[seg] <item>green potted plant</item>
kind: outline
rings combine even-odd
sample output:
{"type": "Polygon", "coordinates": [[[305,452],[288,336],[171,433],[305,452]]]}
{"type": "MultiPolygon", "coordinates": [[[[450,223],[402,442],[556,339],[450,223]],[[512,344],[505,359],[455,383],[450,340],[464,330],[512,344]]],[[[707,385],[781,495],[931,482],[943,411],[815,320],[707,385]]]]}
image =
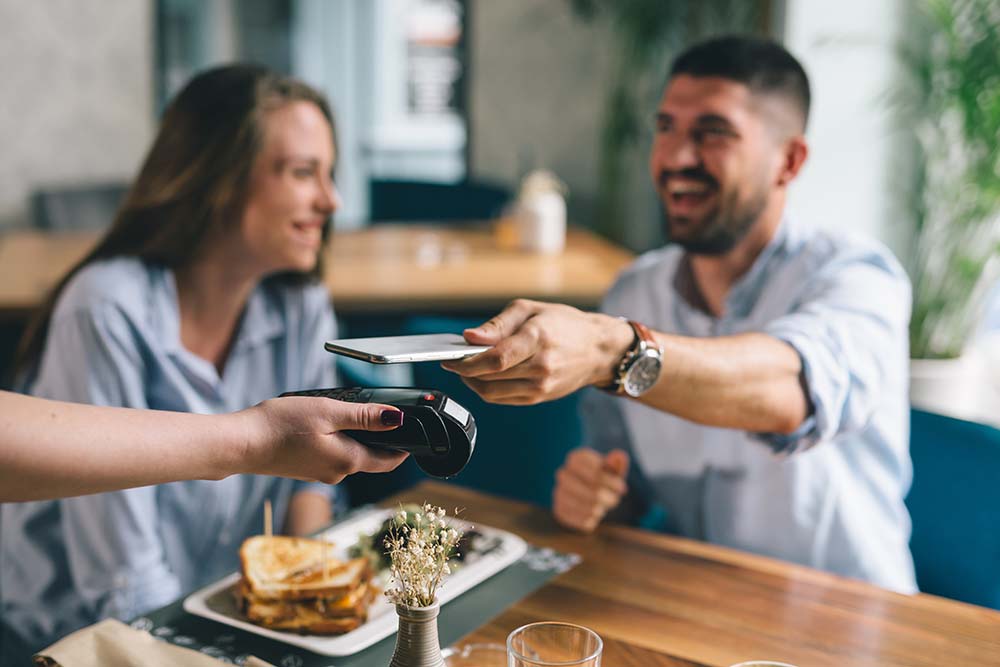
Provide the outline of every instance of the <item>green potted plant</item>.
{"type": "Polygon", "coordinates": [[[915,225],[910,271],[914,289],[913,311],[910,330],[911,362],[911,400],[917,406],[975,417],[977,396],[982,388],[978,378],[982,367],[969,345],[978,324],[986,294],[1000,274],[1000,54],[1000,6],[993,0],[921,0],[903,61],[910,80],[901,98],[904,124],[915,134],[914,186],[908,199],[915,225]]]}

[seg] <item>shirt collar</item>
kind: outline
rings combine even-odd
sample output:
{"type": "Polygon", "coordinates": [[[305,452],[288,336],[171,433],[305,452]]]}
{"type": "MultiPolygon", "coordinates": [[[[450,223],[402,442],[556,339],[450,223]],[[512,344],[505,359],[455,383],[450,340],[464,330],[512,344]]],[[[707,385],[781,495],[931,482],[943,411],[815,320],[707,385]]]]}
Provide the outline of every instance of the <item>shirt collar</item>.
{"type": "Polygon", "coordinates": [[[726,314],[742,317],[749,313],[759,297],[767,281],[767,277],[773,264],[773,260],[782,255],[788,241],[790,224],[784,218],[779,225],[773,237],[757,257],[749,270],[734,283],[726,299],[726,314]]]}
{"type": "MultiPolygon", "coordinates": [[[[279,300],[275,298],[275,291],[281,288],[270,285],[266,280],[257,286],[248,299],[238,326],[237,336],[231,349],[230,356],[262,344],[285,334],[286,324],[279,308],[279,300]]],[[[168,352],[177,353],[184,350],[180,337],[180,315],[175,275],[173,271],[167,268],[160,268],[154,282],[157,288],[154,292],[155,310],[160,319],[159,326],[164,335],[163,344],[168,352]]]]}
{"type": "MultiPolygon", "coordinates": [[[[754,261],[749,270],[734,283],[727,296],[725,315],[742,317],[750,312],[766,282],[766,278],[772,261],[788,243],[790,222],[783,218],[773,237],[754,261]]],[[[675,290],[687,304],[701,312],[708,314],[708,308],[694,278],[691,268],[689,254],[685,252],[681,255],[672,283],[675,290]]]]}
{"type": "Polygon", "coordinates": [[[253,291],[246,305],[239,327],[237,339],[233,347],[233,352],[252,348],[284,335],[286,331],[286,324],[279,307],[280,300],[274,297],[281,288],[270,284],[265,280],[253,291]]]}

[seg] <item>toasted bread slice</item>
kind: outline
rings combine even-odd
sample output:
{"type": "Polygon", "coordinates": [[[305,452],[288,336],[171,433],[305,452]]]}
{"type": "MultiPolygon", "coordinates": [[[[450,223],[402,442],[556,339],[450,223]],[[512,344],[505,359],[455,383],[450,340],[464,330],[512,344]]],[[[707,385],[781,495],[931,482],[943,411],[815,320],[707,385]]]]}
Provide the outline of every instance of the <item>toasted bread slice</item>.
{"type": "Polygon", "coordinates": [[[320,569],[280,582],[262,581],[251,576],[244,575],[249,587],[255,597],[264,600],[299,600],[320,598],[325,599],[336,599],[348,594],[370,578],[371,567],[367,559],[361,558],[329,567],[329,577],[320,569]]]}
{"type": "Polygon", "coordinates": [[[369,582],[363,583],[356,589],[343,597],[334,599],[284,600],[266,600],[255,597],[242,581],[236,591],[239,607],[250,621],[267,625],[279,622],[288,621],[301,617],[303,609],[315,612],[328,619],[347,618],[359,618],[363,622],[367,617],[369,606],[378,591],[376,586],[369,582]]]}
{"type": "Polygon", "coordinates": [[[358,558],[346,562],[334,559],[323,560],[330,549],[328,543],[312,539],[277,536],[256,536],[245,540],[240,550],[241,569],[248,588],[254,597],[265,600],[291,600],[315,598],[333,599],[346,595],[357,588],[371,577],[370,564],[366,558],[358,558]]]}
{"type": "Polygon", "coordinates": [[[298,572],[322,562],[324,557],[329,552],[330,543],[319,540],[297,537],[256,535],[245,540],[240,549],[240,557],[244,573],[252,572],[261,579],[271,581],[282,581],[298,572]]]}
{"type": "Polygon", "coordinates": [[[267,627],[278,630],[294,631],[305,634],[329,635],[346,633],[358,628],[366,620],[354,617],[329,619],[312,610],[302,609],[300,614],[293,619],[283,620],[272,624],[262,623],[267,627]]]}

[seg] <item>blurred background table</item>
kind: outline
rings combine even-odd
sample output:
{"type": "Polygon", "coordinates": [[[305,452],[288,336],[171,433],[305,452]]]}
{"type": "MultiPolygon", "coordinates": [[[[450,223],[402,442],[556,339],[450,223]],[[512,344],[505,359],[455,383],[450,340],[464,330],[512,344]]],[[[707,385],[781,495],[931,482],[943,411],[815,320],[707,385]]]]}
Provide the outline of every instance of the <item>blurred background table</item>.
{"type": "Polygon", "coordinates": [[[0,235],[0,321],[15,322],[28,318],[32,310],[40,305],[48,292],[60,277],[93,246],[98,237],[95,232],[62,232],[16,231],[0,235]]]}
{"type": "MultiPolygon", "coordinates": [[[[565,302],[585,308],[595,308],[619,271],[633,259],[630,253],[583,229],[569,229],[566,249],[558,255],[531,254],[499,246],[490,226],[422,225],[393,225],[381,224],[355,231],[335,233],[327,251],[327,283],[339,315],[491,311],[518,297],[565,302]]],[[[64,272],[90,249],[97,238],[96,233],[62,233],[19,231],[0,236],[0,318],[10,321],[25,318],[64,272]]]]}
{"type": "Polygon", "coordinates": [[[578,623],[596,631],[605,640],[604,664],[620,667],[724,667],[750,659],[771,659],[805,667],[882,666],[997,666],[1000,653],[1000,612],[924,594],[909,596],[890,592],[871,585],[784,562],[700,542],[611,525],[602,525],[594,535],[580,535],[560,529],[543,508],[427,481],[395,497],[387,506],[400,502],[429,502],[448,509],[460,506],[464,520],[513,531],[534,545],[582,555],[582,562],[518,602],[459,642],[503,642],[510,631],[531,621],[556,620],[578,623]]]}
{"type": "Polygon", "coordinates": [[[380,224],[363,230],[339,233],[334,236],[328,255],[327,281],[338,313],[490,311],[498,309],[514,298],[522,297],[568,303],[584,308],[595,308],[620,271],[633,260],[630,253],[583,229],[570,228],[565,251],[554,255],[534,254],[498,246],[496,237],[487,226],[467,227],[380,224]]]}

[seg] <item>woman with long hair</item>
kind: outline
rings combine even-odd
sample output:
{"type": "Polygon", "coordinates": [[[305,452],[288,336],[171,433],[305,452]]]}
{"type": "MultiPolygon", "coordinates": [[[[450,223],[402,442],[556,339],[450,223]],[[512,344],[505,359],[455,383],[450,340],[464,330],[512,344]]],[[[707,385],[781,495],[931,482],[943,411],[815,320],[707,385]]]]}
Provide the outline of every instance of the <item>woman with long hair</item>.
{"type": "MultiPolygon", "coordinates": [[[[335,385],[334,368],[322,342],[335,337],[335,322],[328,294],[321,283],[321,250],[339,200],[332,178],[336,152],[333,117],[323,96],[303,83],[256,66],[234,65],[209,70],[190,81],[165,112],[157,136],[111,228],[92,251],[64,277],[27,331],[17,361],[21,390],[45,398],[103,405],[208,413],[237,411],[288,390],[335,385]]],[[[164,604],[235,569],[241,540],[261,530],[262,505],[269,499],[285,533],[305,534],[330,521],[334,487],[262,476],[238,475],[219,481],[186,481],[62,500],[2,506],[1,585],[5,659],[20,659],[11,646],[34,650],[71,631],[105,617],[130,618],[164,604]]]]}

